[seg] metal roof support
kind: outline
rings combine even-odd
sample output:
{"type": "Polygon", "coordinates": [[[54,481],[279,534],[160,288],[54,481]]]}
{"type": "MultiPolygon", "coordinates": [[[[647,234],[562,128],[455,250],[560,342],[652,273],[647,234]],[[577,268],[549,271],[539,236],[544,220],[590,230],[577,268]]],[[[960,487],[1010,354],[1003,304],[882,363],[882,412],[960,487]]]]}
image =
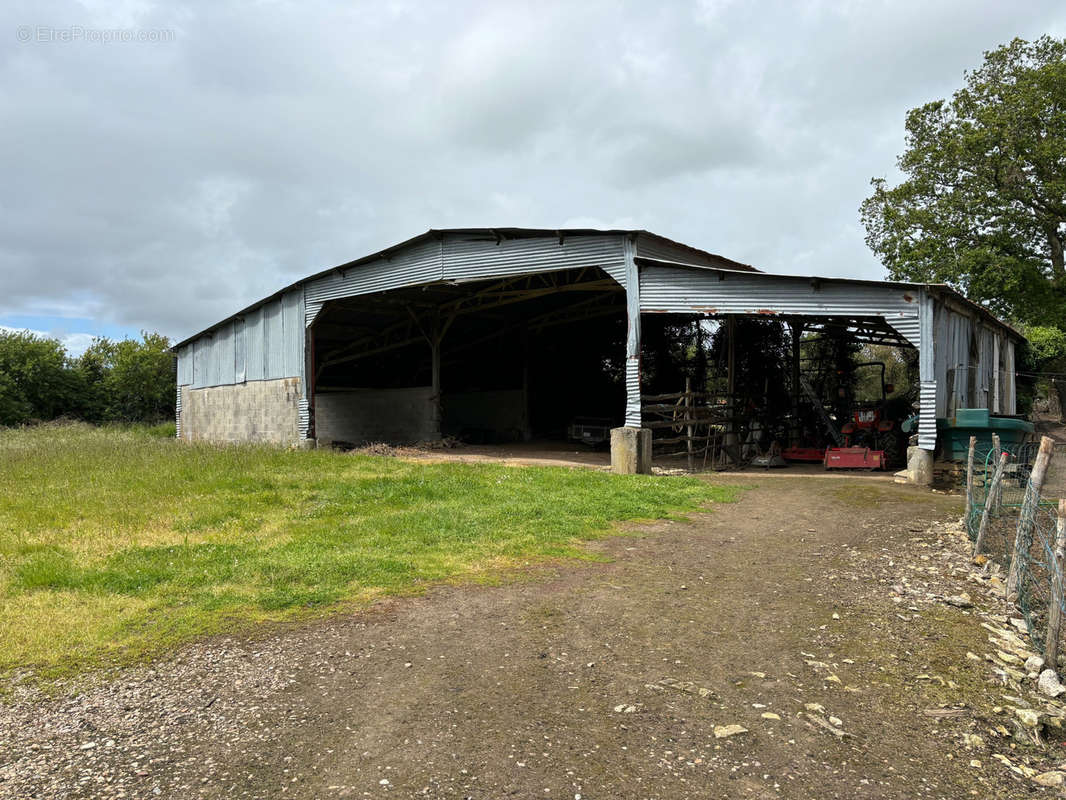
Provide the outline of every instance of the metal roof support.
{"type": "Polygon", "coordinates": [[[919,293],[919,380],[920,384],[918,445],[922,450],[934,451],[937,437],[936,418],[936,402],[937,384],[935,376],[933,330],[934,297],[923,288],[919,293]]]}
{"type": "Polygon", "coordinates": [[[642,416],[640,366],[641,338],[640,311],[640,288],[638,268],[635,261],[635,244],[632,236],[625,236],[623,242],[623,255],[625,267],[625,282],[627,317],[628,324],[626,358],[626,394],[625,427],[641,428],[642,424],[642,416]]]}

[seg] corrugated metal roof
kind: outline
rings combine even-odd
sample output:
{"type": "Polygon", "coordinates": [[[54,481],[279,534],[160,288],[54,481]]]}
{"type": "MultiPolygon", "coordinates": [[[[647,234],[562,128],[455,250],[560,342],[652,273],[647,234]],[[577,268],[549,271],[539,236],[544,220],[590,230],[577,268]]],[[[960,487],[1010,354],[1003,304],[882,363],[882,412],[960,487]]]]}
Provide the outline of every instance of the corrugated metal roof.
{"type": "MultiPolygon", "coordinates": [[[[389,271],[404,268],[399,264],[392,264],[394,257],[407,248],[415,248],[424,252],[433,250],[432,243],[441,241],[447,235],[484,236],[486,242],[499,243],[510,240],[551,237],[563,242],[569,237],[615,235],[635,236],[649,243],[672,247],[706,261],[741,271],[757,271],[754,267],[677,242],[643,229],[598,229],[584,228],[554,229],[501,227],[497,228],[465,228],[433,229],[379,251],[307,276],[244,308],[224,319],[184,339],[173,346],[175,350],[184,346],[201,336],[225,324],[250,313],[292,290],[312,283],[331,284],[335,281],[339,284],[338,290],[343,293],[341,286],[350,270],[371,264],[382,288],[391,288],[397,279],[386,276],[389,271]],[[416,248],[427,243],[429,247],[416,248]]],[[[411,280],[403,285],[412,285],[434,279],[443,279],[444,254],[434,262],[416,258],[419,266],[410,276],[411,280]]],[[[307,295],[308,311],[311,316],[329,296],[328,290],[307,295]]]]}
{"type": "MultiPolygon", "coordinates": [[[[327,287],[335,285],[339,296],[343,296],[346,275],[355,268],[370,264],[374,274],[358,277],[369,278],[383,289],[399,285],[410,285],[445,278],[445,262],[450,265],[448,271],[456,275],[464,274],[465,267],[442,252],[436,260],[432,259],[434,242],[442,242],[447,235],[485,237],[485,242],[501,243],[512,240],[551,237],[564,241],[567,237],[615,235],[637,237],[637,262],[694,269],[711,269],[772,277],[867,285],[911,287],[916,290],[923,288],[967,307],[1010,332],[1018,339],[1024,339],[1022,334],[986,309],[945,284],[921,284],[893,281],[775,274],[762,272],[754,267],[678,242],[643,229],[558,229],[499,227],[433,229],[369,255],[315,273],[291,284],[175,344],[173,350],[181,348],[204,334],[252,312],[277,299],[293,289],[315,283],[320,289],[308,292],[306,313],[310,319],[331,293],[327,287]],[[431,258],[415,258],[419,266],[397,284],[397,275],[389,275],[389,271],[405,269],[404,264],[392,262],[399,252],[409,248],[431,258]],[[691,260],[678,261],[648,256],[684,253],[694,256],[691,260]]],[[[475,263],[479,261],[475,253],[465,252],[475,263]]]]}
{"type": "Polygon", "coordinates": [[[1020,340],[1024,340],[1025,336],[1008,323],[995,316],[991,311],[966,297],[949,285],[832,277],[775,273],[769,273],[758,270],[731,270],[718,267],[637,256],[636,260],[639,265],[653,267],[673,267],[693,270],[710,270],[727,274],[734,272],[740,276],[757,281],[761,279],[783,279],[832,285],[862,286],[907,289],[917,292],[924,290],[936,295],[938,299],[954,301],[978,314],[987,321],[1006,330],[1020,340]]]}

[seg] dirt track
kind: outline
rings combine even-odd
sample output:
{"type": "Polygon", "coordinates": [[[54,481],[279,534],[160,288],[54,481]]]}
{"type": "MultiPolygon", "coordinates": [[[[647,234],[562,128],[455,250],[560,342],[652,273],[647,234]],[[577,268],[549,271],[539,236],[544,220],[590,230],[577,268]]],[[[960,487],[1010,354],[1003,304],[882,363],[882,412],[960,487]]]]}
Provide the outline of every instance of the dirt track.
{"type": "Polygon", "coordinates": [[[985,752],[967,753],[958,742],[963,732],[984,732],[996,694],[985,665],[964,659],[966,651],[988,649],[976,619],[963,610],[890,596],[901,575],[928,576],[928,589],[959,592],[967,587],[937,570],[931,523],[958,516],[958,499],[893,485],[778,477],[689,523],[660,523],[597,544],[612,563],[564,565],[495,587],[440,588],[423,597],[387,601],[366,613],[326,621],[252,642],[224,640],[199,644],[150,672],[136,671],[75,698],[0,707],[0,796],[326,797],[617,798],[787,797],[805,798],[1028,797],[1040,789],[1014,777],[985,752]],[[954,690],[915,676],[932,673],[951,677],[954,690]],[[748,732],[716,739],[716,727],[742,725],[748,732]]]}

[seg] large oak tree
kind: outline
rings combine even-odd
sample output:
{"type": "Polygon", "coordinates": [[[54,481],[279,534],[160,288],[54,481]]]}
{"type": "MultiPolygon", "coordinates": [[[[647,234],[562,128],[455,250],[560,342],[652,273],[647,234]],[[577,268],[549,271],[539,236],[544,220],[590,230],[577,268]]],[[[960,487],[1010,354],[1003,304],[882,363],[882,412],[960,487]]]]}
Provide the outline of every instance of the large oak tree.
{"type": "Polygon", "coordinates": [[[868,243],[896,279],[949,283],[1000,314],[1028,326],[1049,326],[1066,331],[1066,94],[1066,41],[1043,37],[1032,43],[1019,39],[985,54],[983,66],[966,74],[965,85],[949,99],[932,102],[908,112],[906,120],[906,150],[897,162],[905,180],[891,188],[883,178],[873,179],[873,195],[860,206],[868,243]]]}

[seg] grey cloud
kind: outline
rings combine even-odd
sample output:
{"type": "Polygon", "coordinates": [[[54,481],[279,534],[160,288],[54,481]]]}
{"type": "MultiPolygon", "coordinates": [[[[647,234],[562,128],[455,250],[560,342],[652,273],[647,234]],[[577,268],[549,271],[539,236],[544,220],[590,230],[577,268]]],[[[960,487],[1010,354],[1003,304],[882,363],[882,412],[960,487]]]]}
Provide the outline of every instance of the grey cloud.
{"type": "Polygon", "coordinates": [[[556,227],[582,220],[641,227],[771,270],[879,277],[883,272],[864,247],[856,210],[872,175],[891,173],[908,107],[950,92],[987,49],[1014,36],[1064,31],[1066,10],[1043,0],[1018,8],[995,2],[742,3],[738,2],[453,3],[195,2],[66,3],[5,3],[0,16],[0,165],[0,314],[65,313],[183,336],[300,277],[434,227],[489,224],[556,227]],[[173,29],[174,41],[160,44],[16,43],[18,25],[76,25],[173,29]]]}

